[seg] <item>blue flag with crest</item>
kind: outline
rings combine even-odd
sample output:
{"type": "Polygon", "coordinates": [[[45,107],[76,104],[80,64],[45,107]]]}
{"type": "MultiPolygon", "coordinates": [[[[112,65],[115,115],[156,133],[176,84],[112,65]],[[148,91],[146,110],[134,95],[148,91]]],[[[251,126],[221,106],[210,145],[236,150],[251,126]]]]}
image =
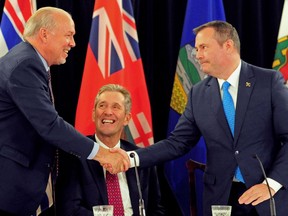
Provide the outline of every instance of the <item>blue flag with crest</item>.
{"type": "MultiPolygon", "coordinates": [[[[168,130],[168,134],[173,130],[180,116],[184,110],[188,99],[187,97],[188,93],[192,86],[203,79],[205,75],[201,71],[198,64],[195,60],[194,56],[195,50],[194,51],[195,37],[192,29],[212,20],[225,20],[225,14],[222,0],[187,0],[186,13],[184,22],[181,42],[172,93],[170,105],[169,121],[168,130]]],[[[190,216],[189,197],[189,183],[188,172],[186,166],[186,161],[191,158],[192,159],[204,163],[206,162],[206,149],[204,140],[200,139],[199,143],[188,153],[180,158],[166,163],[165,166],[165,171],[168,182],[176,198],[183,215],[190,216]]],[[[202,176],[200,176],[197,182],[197,189],[199,189],[199,193],[197,195],[197,200],[199,200],[198,207],[198,215],[202,215],[202,176]]]]}

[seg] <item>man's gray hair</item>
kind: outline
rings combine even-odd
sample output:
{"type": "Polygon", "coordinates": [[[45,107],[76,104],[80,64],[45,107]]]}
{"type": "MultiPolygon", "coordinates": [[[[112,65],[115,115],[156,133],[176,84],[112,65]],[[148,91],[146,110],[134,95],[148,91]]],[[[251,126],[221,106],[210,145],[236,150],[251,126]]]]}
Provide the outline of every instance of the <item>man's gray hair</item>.
{"type": "Polygon", "coordinates": [[[55,14],[60,14],[58,13],[66,14],[71,17],[71,15],[65,11],[59,8],[49,7],[45,7],[38,9],[28,20],[25,25],[25,27],[23,35],[23,38],[26,42],[26,38],[35,36],[38,33],[41,28],[47,28],[48,30],[52,30],[56,28],[57,26],[57,22],[55,18],[55,14]]]}
{"type": "Polygon", "coordinates": [[[97,104],[98,104],[100,95],[105,92],[109,91],[110,92],[120,92],[124,97],[125,114],[130,113],[132,105],[132,101],[130,93],[127,89],[120,85],[116,84],[108,84],[103,86],[102,86],[98,92],[95,99],[94,106],[95,108],[97,104]]]}

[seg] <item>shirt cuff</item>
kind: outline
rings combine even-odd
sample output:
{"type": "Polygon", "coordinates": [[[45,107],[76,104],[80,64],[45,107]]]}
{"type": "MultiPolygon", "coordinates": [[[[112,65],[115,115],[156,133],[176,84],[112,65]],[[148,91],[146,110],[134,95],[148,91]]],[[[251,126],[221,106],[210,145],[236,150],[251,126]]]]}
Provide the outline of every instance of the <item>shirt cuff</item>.
{"type": "MultiPolygon", "coordinates": [[[[270,178],[267,178],[267,180],[269,185],[275,192],[276,194],[278,191],[283,186],[281,184],[274,180],[270,178]]],[[[266,182],[264,179],[263,183],[266,184],[266,182]]]]}
{"type": "Polygon", "coordinates": [[[87,158],[87,159],[92,160],[97,154],[99,150],[99,143],[98,145],[95,141],[94,144],[93,148],[91,152],[87,158]]]}
{"type": "Polygon", "coordinates": [[[130,162],[130,168],[132,168],[136,166],[138,167],[140,163],[139,161],[139,157],[137,153],[135,152],[137,151],[127,151],[128,157],[129,155],[130,162]],[[130,154],[133,153],[134,153],[134,157],[131,157],[130,154]]]}

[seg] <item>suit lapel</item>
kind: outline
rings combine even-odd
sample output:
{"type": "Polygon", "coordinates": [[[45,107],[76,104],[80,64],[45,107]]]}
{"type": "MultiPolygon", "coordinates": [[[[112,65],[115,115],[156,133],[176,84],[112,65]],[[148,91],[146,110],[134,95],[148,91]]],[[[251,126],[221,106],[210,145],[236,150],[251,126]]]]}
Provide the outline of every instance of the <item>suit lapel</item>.
{"type": "Polygon", "coordinates": [[[90,170],[94,180],[99,192],[100,193],[102,198],[104,202],[108,204],[108,198],[106,184],[105,180],[104,175],[103,167],[97,162],[92,160],[87,160],[88,166],[90,170]]]}
{"type": "MultiPolygon", "coordinates": [[[[103,202],[108,204],[108,197],[106,183],[104,175],[103,167],[99,164],[99,162],[92,160],[86,160],[87,163],[93,178],[100,194],[102,198],[103,202]]],[[[92,139],[95,143],[96,142],[95,137],[93,134],[92,136],[88,136],[88,138],[92,139]]]]}
{"type": "Polygon", "coordinates": [[[252,93],[256,82],[255,77],[252,71],[253,70],[249,70],[247,63],[246,63],[242,61],[241,72],[240,71],[239,83],[237,101],[236,113],[235,120],[235,124],[234,143],[236,144],[242,127],[246,112],[250,99],[252,93]]]}
{"type": "MultiPolygon", "coordinates": [[[[134,213],[138,212],[139,202],[139,194],[137,186],[136,177],[135,171],[133,167],[133,169],[129,169],[126,173],[127,185],[128,183],[130,199],[132,207],[134,213]]],[[[139,174],[140,176],[140,171],[138,168],[139,174]]]]}
{"type": "MultiPolygon", "coordinates": [[[[129,190],[130,199],[133,211],[133,212],[136,216],[137,211],[139,215],[139,195],[136,178],[135,168],[131,168],[126,171],[126,177],[129,190]]],[[[132,148],[127,145],[125,145],[121,142],[120,144],[122,149],[126,150],[124,151],[129,151],[137,149],[137,147],[134,147],[132,148]]],[[[139,176],[140,179],[141,177],[141,169],[138,168],[139,176]]],[[[140,181],[141,183],[141,180],[140,181]]]]}

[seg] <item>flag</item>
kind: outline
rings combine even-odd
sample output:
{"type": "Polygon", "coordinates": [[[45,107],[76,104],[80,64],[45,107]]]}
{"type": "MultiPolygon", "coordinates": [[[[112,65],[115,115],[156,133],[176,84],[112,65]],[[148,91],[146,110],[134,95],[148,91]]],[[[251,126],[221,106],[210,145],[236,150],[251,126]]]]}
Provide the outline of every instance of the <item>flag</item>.
{"type": "Polygon", "coordinates": [[[11,48],[22,41],[22,35],[24,30],[24,26],[27,20],[29,19],[33,12],[35,12],[36,8],[36,0],[23,0],[19,1],[15,0],[6,0],[3,11],[0,27],[0,57],[7,53],[11,48]]]}
{"type": "Polygon", "coordinates": [[[140,146],[147,146],[153,144],[152,120],[151,117],[150,105],[143,68],[142,61],[140,56],[137,32],[133,12],[132,5],[130,0],[95,0],[92,22],[89,41],[84,69],[76,114],[75,127],[81,132],[86,135],[95,133],[95,127],[91,117],[95,97],[101,86],[109,83],[120,84],[130,91],[133,103],[131,112],[132,117],[126,130],[127,139],[140,146]]]}
{"type": "MultiPolygon", "coordinates": [[[[173,130],[180,116],[183,112],[188,99],[187,96],[191,87],[204,78],[204,74],[200,71],[199,66],[194,57],[195,51],[194,47],[195,41],[195,35],[192,33],[194,28],[209,21],[216,20],[225,20],[225,15],[222,0],[188,0],[187,2],[186,11],[180,48],[177,64],[171,99],[170,106],[168,134],[173,130]]],[[[202,137],[198,144],[187,154],[178,159],[172,161],[165,164],[165,173],[168,181],[178,203],[183,215],[190,215],[189,200],[189,181],[188,172],[186,166],[186,161],[191,158],[200,162],[205,163],[206,159],[206,148],[202,137]]],[[[198,204],[199,215],[202,215],[202,203],[198,204]]],[[[197,193],[197,200],[202,200],[202,193],[197,193]]],[[[203,187],[201,183],[197,187],[203,187]]],[[[200,176],[200,183],[202,179],[200,176]]]]}
{"type": "Polygon", "coordinates": [[[273,65],[273,69],[280,70],[283,75],[286,82],[287,84],[288,74],[288,0],[285,0],[283,8],[282,16],[278,35],[278,41],[275,54],[273,65]]]}

